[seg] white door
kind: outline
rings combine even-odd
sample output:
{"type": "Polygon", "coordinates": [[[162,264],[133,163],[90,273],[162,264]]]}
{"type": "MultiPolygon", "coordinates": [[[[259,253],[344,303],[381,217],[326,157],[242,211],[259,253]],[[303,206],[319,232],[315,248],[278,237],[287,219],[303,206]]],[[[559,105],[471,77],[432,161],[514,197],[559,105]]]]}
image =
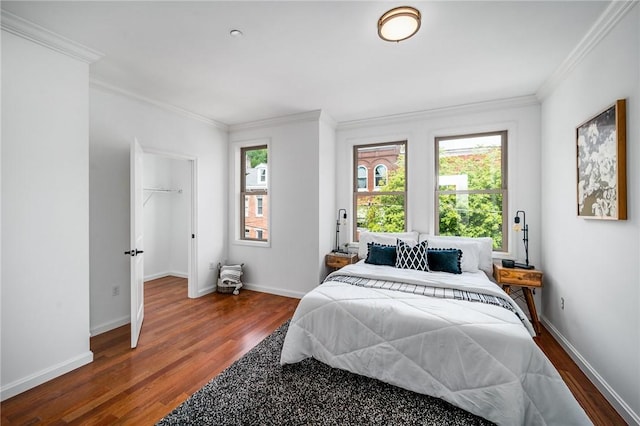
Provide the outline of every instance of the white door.
{"type": "Polygon", "coordinates": [[[131,347],[135,348],[137,345],[144,317],[144,285],[143,274],[144,258],[143,251],[144,247],[143,240],[143,151],[136,138],[131,144],[130,163],[130,195],[131,199],[130,212],[131,229],[130,230],[130,242],[131,246],[129,251],[124,253],[130,255],[131,283],[131,347]]]}

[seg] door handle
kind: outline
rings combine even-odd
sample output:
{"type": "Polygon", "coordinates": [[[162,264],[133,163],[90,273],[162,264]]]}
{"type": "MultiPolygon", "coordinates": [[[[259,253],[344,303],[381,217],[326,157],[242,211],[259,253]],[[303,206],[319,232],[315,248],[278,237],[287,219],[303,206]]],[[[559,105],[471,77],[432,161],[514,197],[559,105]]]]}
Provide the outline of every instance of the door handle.
{"type": "Polygon", "coordinates": [[[132,249],[134,250],[126,251],[123,253],[126,255],[131,255],[129,256],[134,257],[138,254],[141,254],[145,252],[142,250],[132,249]]]}

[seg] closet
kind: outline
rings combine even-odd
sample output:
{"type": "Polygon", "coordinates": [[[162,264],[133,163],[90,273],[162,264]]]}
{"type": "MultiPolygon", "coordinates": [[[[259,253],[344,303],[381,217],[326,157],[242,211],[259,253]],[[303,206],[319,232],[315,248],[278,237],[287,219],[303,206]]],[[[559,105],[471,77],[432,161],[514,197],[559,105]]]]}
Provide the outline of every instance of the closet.
{"type": "Polygon", "coordinates": [[[191,235],[190,229],[191,173],[191,161],[171,158],[153,154],[145,154],[143,176],[144,197],[143,201],[144,217],[145,258],[144,271],[144,277],[146,281],[171,275],[179,277],[188,278],[189,246],[191,235]]]}

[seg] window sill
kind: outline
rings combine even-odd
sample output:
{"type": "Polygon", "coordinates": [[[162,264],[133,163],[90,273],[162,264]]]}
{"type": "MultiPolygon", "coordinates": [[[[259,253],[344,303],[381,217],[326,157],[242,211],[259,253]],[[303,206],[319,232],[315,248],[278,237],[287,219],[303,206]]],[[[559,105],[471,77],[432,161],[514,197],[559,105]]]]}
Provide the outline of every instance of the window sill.
{"type": "Polygon", "coordinates": [[[246,240],[237,239],[234,241],[234,245],[238,245],[245,246],[255,247],[270,248],[271,244],[269,240],[264,242],[260,241],[256,241],[246,240]]]}
{"type": "Polygon", "coordinates": [[[510,252],[498,251],[493,251],[492,254],[492,258],[495,259],[500,259],[511,258],[511,254],[510,252]]]}

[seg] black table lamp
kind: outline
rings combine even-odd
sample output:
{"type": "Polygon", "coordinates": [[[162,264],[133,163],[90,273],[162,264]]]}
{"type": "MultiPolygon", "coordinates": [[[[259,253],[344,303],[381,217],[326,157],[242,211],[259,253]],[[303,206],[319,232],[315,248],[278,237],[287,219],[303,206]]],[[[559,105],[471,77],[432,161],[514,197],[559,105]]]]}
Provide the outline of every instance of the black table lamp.
{"type": "Polygon", "coordinates": [[[337,218],[336,223],[336,228],[335,247],[334,252],[337,253],[345,253],[345,251],[339,249],[339,234],[340,230],[341,220],[342,218],[343,223],[346,224],[347,214],[347,213],[346,209],[339,209],[337,218]]]}
{"type": "Polygon", "coordinates": [[[528,226],[526,223],[526,215],[524,211],[518,210],[514,219],[513,231],[518,231],[523,230],[523,241],[525,249],[525,262],[524,264],[516,262],[514,265],[515,267],[525,269],[534,269],[534,266],[529,264],[528,247],[528,226]],[[520,224],[520,212],[522,215],[522,227],[520,224]]]}

